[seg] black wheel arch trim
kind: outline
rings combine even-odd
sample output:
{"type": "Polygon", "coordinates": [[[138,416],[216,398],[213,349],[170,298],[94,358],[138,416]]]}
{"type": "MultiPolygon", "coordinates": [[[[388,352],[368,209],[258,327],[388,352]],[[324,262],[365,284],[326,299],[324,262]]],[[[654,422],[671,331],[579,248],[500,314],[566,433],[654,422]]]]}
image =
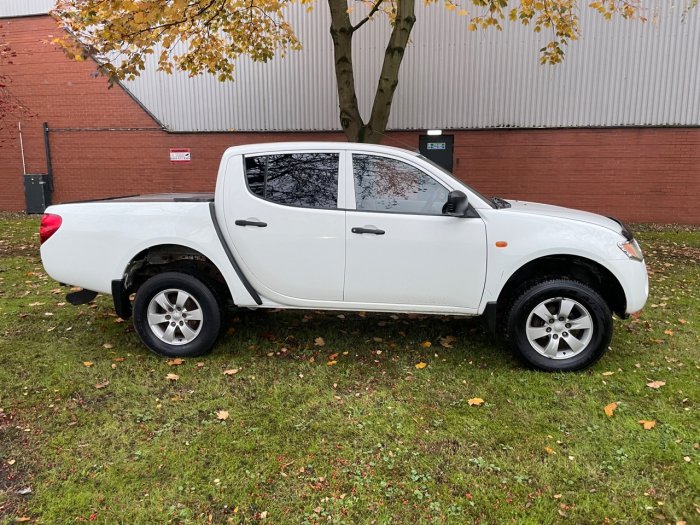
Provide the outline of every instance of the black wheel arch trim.
{"type": "Polygon", "coordinates": [[[112,280],[111,284],[111,288],[114,306],[115,311],[119,317],[126,320],[132,316],[132,306],[129,297],[129,293],[125,286],[125,282],[122,278],[121,280],[112,280]]]}
{"type": "Polygon", "coordinates": [[[243,273],[240,267],[225,240],[216,216],[215,207],[215,203],[210,201],[209,207],[211,218],[218,238],[234,270],[249,294],[258,305],[262,305],[262,299],[243,273]]]}

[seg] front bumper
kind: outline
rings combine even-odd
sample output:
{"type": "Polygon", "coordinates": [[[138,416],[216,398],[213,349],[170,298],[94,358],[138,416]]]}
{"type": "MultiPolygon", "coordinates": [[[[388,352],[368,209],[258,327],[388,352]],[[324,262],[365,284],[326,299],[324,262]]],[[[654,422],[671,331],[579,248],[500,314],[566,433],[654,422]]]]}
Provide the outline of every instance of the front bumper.
{"type": "Polygon", "coordinates": [[[614,260],[608,261],[614,273],[621,285],[625,294],[626,304],[625,313],[630,314],[640,311],[645,305],[649,295],[649,281],[645,262],[628,259],[614,260]]]}

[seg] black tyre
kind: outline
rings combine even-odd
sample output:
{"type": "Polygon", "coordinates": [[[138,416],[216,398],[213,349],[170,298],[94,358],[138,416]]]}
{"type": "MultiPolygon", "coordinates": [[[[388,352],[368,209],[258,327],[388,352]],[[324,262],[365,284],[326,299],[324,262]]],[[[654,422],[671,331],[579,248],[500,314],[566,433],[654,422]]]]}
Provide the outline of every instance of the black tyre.
{"type": "Polygon", "coordinates": [[[534,284],[526,289],[513,303],[506,320],[506,329],[508,341],[515,352],[532,366],[545,371],[574,371],[584,369],[599,360],[606,351],[612,336],[612,315],[609,307],[599,293],[583,283],[569,280],[549,280],[534,284]]]}
{"type": "Polygon", "coordinates": [[[221,307],[214,292],[203,282],[191,275],[178,272],[167,272],[152,277],[139,287],[135,298],[133,318],[135,328],[143,343],[156,354],[169,357],[193,357],[208,353],[213,347],[220,333],[222,318],[221,307]]]}

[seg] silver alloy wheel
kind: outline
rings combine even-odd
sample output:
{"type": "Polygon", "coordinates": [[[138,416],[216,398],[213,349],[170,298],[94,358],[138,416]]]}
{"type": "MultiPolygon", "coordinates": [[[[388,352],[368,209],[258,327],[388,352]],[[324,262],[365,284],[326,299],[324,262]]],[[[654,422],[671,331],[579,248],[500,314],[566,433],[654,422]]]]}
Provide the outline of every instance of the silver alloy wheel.
{"type": "Polygon", "coordinates": [[[526,336],[533,349],[541,355],[551,359],[569,359],[577,355],[587,347],[591,340],[593,333],[593,319],[587,309],[579,302],[569,298],[557,297],[548,299],[538,304],[529,314],[526,323],[526,336]]]}
{"type": "Polygon", "coordinates": [[[202,309],[196,299],[188,292],[178,289],[167,289],[160,292],[151,299],[147,311],[148,323],[153,333],[162,341],[171,345],[182,345],[192,342],[201,332],[203,321],[202,309]]]}

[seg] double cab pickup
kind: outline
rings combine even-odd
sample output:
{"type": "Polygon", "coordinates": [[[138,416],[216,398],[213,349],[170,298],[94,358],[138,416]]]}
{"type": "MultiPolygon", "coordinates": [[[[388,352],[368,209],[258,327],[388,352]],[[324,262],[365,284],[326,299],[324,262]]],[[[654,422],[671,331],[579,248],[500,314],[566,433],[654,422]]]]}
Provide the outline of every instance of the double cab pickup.
{"type": "Polygon", "coordinates": [[[163,356],[197,356],[210,351],[218,340],[227,304],[248,308],[396,312],[485,317],[490,328],[501,335],[530,366],[549,371],[579,370],[597,361],[607,349],[612,333],[612,315],[626,316],[643,308],[648,295],[648,279],[642,252],[631,232],[619,221],[599,215],[548,205],[486,197],[417,153],[392,147],[350,143],[300,142],[230,147],[222,157],[214,194],[161,194],[50,206],[41,221],[41,255],[45,270],[57,281],[84,289],[71,297],[73,304],[93,299],[96,293],[112,294],[117,315],[133,319],[136,331],[147,348],[163,356]]]}

